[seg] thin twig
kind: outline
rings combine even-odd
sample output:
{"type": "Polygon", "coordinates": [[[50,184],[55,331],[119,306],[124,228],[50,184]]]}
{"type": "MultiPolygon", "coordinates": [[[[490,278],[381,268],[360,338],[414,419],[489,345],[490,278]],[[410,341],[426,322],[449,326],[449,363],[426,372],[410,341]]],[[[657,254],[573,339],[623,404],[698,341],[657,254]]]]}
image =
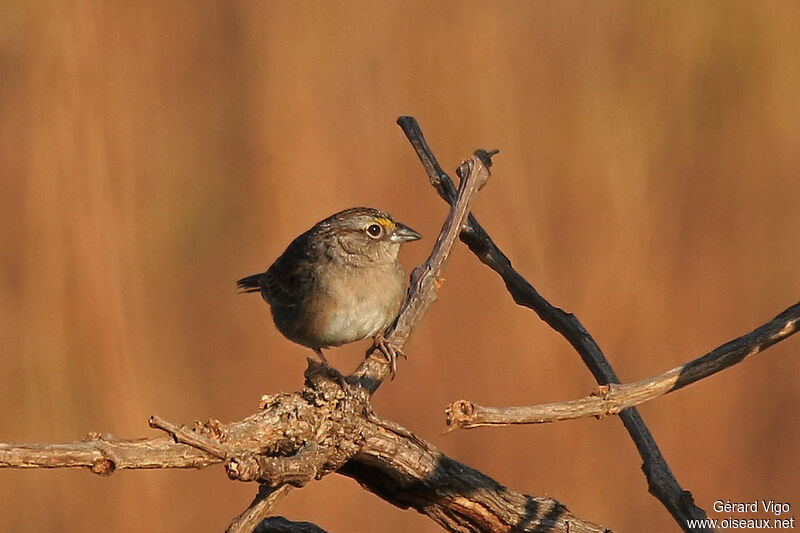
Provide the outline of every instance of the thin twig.
{"type": "Polygon", "coordinates": [[[277,501],[288,493],[291,489],[291,485],[284,485],[280,487],[274,488],[261,484],[258,493],[250,506],[232,521],[226,530],[226,533],[252,533],[256,528],[267,516],[271,511],[277,501]]]}
{"type": "Polygon", "coordinates": [[[800,327],[800,301],[767,323],[749,333],[731,341],[690,362],[657,375],[630,383],[605,385],[586,397],[569,401],[521,407],[486,407],[462,400],[452,403],[447,409],[447,424],[450,429],[460,428],[464,429],[486,426],[521,424],[539,424],[594,416],[598,418],[618,414],[623,410],[675,391],[739,363],[796,333],[800,327]]]}
{"type": "MultiPolygon", "coordinates": [[[[480,150],[458,168],[462,178],[458,193],[454,192],[454,200],[451,204],[451,208],[428,259],[412,271],[410,286],[406,299],[394,324],[384,335],[385,342],[390,348],[400,352],[415,327],[421,320],[430,305],[436,298],[437,286],[440,274],[454,243],[466,220],[478,191],[484,186],[490,175],[491,156],[497,151],[488,152],[480,150]]],[[[391,366],[383,355],[377,350],[372,350],[353,375],[371,395],[391,372],[391,366]]]]}
{"type": "Polygon", "coordinates": [[[154,415],[149,418],[149,425],[154,428],[160,429],[170,434],[175,438],[176,442],[185,444],[206,452],[220,459],[224,460],[228,458],[230,454],[230,450],[226,447],[215,441],[184,426],[172,423],[154,415]]]}
{"type": "MultiPolygon", "coordinates": [[[[536,291],[534,287],[512,267],[510,260],[496,245],[474,217],[470,214],[467,225],[461,231],[460,238],[482,262],[497,272],[503,279],[509,292],[516,303],[534,310],[541,319],[567,339],[573,346],[600,385],[620,383],[615,372],[592,337],[575,316],[552,305],[536,291]]],[[[694,504],[691,493],[682,489],[669,468],[648,428],[635,408],[629,408],[619,414],[643,461],[643,469],[648,481],[649,490],[667,509],[683,530],[688,531],[687,520],[707,518],[706,512],[694,504]]],[[[431,183],[443,199],[452,205],[455,195],[455,188],[451,179],[441,168],[427,144],[416,120],[407,116],[398,118],[398,123],[414,147],[428,174],[431,183]]],[[[694,529],[693,531],[714,531],[710,529],[694,529]]]]}

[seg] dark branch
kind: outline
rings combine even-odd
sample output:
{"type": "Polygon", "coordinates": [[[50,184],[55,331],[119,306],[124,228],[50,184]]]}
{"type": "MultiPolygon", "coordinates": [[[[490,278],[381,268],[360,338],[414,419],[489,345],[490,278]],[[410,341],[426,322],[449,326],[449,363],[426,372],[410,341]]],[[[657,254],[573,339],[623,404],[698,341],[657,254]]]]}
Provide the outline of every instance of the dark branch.
{"type": "MultiPolygon", "coordinates": [[[[552,305],[536,291],[534,287],[512,267],[510,260],[495,244],[473,215],[469,215],[468,223],[461,231],[460,238],[479,259],[502,277],[510,294],[516,303],[534,310],[541,319],[567,339],[576,350],[600,385],[619,383],[617,376],[595,341],[575,316],[552,305]]],[[[687,531],[687,520],[706,518],[706,513],[694,504],[691,493],[684,491],[676,480],[645,423],[635,407],[621,411],[620,416],[643,460],[643,469],[647,478],[650,492],[656,496],[672,515],[681,528],[687,531]]],[[[400,117],[397,121],[410,141],[427,172],[431,183],[443,199],[452,205],[456,192],[453,182],[441,168],[427,144],[416,120],[412,117],[400,117]]]]}
{"type": "Polygon", "coordinates": [[[483,474],[446,456],[434,447],[391,422],[385,422],[374,416],[364,432],[365,446],[338,472],[353,478],[370,491],[400,508],[412,508],[430,517],[449,531],[518,532],[605,532],[610,530],[580,519],[569,512],[562,504],[550,498],[529,496],[507,489],[483,474]]]}
{"type": "Polygon", "coordinates": [[[658,375],[627,384],[601,386],[598,390],[586,397],[570,401],[520,407],[486,407],[462,400],[452,403],[447,409],[447,427],[467,429],[473,427],[519,424],[538,424],[593,416],[598,418],[618,414],[623,410],[675,391],[739,363],[750,356],[759,353],[794,334],[800,329],[800,301],[770,321],[751,332],[719,347],[699,358],[658,375]]]}

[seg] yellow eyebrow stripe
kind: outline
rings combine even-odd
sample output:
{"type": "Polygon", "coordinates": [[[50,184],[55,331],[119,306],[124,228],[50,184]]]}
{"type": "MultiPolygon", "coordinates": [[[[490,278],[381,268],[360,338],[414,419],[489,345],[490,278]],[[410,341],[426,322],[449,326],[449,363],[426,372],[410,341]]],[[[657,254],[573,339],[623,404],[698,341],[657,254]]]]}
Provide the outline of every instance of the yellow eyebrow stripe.
{"type": "Polygon", "coordinates": [[[387,218],[379,217],[374,219],[375,222],[383,227],[388,230],[392,230],[396,227],[395,226],[394,222],[387,218]]]}

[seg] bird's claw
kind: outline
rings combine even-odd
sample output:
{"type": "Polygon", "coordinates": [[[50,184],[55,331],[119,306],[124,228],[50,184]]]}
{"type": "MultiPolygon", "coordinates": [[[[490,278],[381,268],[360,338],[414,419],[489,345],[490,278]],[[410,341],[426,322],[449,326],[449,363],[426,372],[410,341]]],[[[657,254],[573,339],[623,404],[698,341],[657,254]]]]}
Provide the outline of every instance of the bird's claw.
{"type": "Polygon", "coordinates": [[[327,359],[320,348],[313,348],[314,351],[321,360],[323,365],[335,376],[342,389],[348,392],[353,392],[346,380],[343,374],[329,363],[327,359]]]}
{"type": "Polygon", "coordinates": [[[382,333],[380,333],[374,337],[374,346],[378,348],[385,356],[391,367],[391,375],[393,380],[395,376],[397,368],[397,357],[400,356],[406,359],[408,358],[402,351],[402,350],[394,346],[389,342],[387,340],[382,333]]]}

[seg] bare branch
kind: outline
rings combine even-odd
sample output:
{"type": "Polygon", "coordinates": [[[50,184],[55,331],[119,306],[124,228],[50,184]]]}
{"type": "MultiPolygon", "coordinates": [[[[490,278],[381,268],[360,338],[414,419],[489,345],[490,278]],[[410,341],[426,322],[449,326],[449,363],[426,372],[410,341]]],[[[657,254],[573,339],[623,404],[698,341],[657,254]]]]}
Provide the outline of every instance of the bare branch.
{"type": "MultiPolygon", "coordinates": [[[[304,464],[312,461],[316,479],[334,471],[352,477],[369,490],[398,507],[412,508],[428,516],[450,531],[541,531],[597,533],[607,529],[572,515],[561,503],[547,497],[531,497],[509,489],[477,471],[444,455],[435,447],[394,422],[382,419],[371,412],[366,392],[343,390],[334,376],[318,374],[313,366],[306,372],[310,385],[301,392],[268,396],[264,402],[264,409],[242,421],[229,424],[211,423],[188,430],[218,442],[232,458],[229,463],[243,464],[243,458],[284,462],[273,474],[259,462],[257,475],[242,475],[240,479],[258,479],[263,482],[259,495],[250,507],[231,524],[229,531],[242,532],[262,519],[277,498],[287,490],[290,474],[303,468],[290,466],[294,459],[304,464]],[[284,487],[274,492],[267,485],[284,487]]],[[[192,467],[221,463],[223,459],[167,437],[126,441],[107,438],[81,442],[47,445],[0,445],[0,466],[74,466],[92,467],[97,457],[111,462],[121,468],[192,467]],[[136,450],[141,463],[133,464],[129,450],[136,450]]],[[[208,446],[204,439],[189,437],[203,446],[208,446]]]]}
{"type": "Polygon", "coordinates": [[[104,475],[112,473],[118,469],[187,468],[200,468],[219,462],[218,458],[183,444],[176,444],[171,437],[161,437],[149,439],[121,440],[109,435],[90,434],[85,441],[51,444],[34,443],[28,444],[0,443],[0,467],[31,468],[63,468],[78,467],[89,468],[95,473],[104,475]]]}
{"type": "Polygon", "coordinates": [[[149,424],[152,428],[161,429],[173,436],[176,442],[186,444],[203,451],[223,460],[229,456],[230,450],[226,447],[200,433],[189,429],[184,426],[171,423],[157,416],[151,416],[149,420],[149,424]]]}
{"type": "Polygon", "coordinates": [[[486,407],[462,400],[452,403],[447,409],[447,423],[449,428],[472,428],[482,426],[521,424],[538,424],[593,416],[598,418],[618,414],[623,410],[675,391],[736,364],[758,353],[796,333],[800,327],[800,301],[767,323],[747,334],[731,341],[692,361],[658,375],[627,384],[611,384],[602,386],[587,397],[570,401],[522,407],[486,407]]]}
{"type": "Polygon", "coordinates": [[[602,532],[610,530],[575,517],[561,504],[552,498],[527,496],[506,488],[479,472],[446,456],[434,447],[393,422],[383,421],[373,415],[369,426],[364,427],[365,442],[363,448],[338,472],[356,479],[362,486],[400,508],[412,508],[430,517],[449,531],[505,532],[509,531],[602,532]]]}
{"type": "MultiPolygon", "coordinates": [[[[465,222],[478,191],[484,186],[490,175],[491,156],[498,152],[487,152],[482,150],[459,166],[459,173],[462,178],[458,192],[451,205],[451,209],[429,257],[424,263],[415,268],[411,275],[411,283],[406,299],[394,324],[385,334],[385,342],[390,348],[400,352],[412,332],[436,297],[437,286],[440,274],[455,241],[465,222]]],[[[391,372],[391,367],[386,358],[377,350],[373,348],[365,360],[354,373],[353,377],[370,393],[374,392],[391,372]]]]}
{"type": "MultiPolygon", "coordinates": [[[[512,267],[511,262],[492,240],[471,214],[460,235],[461,239],[479,259],[502,277],[510,294],[516,303],[534,310],[541,319],[567,339],[579,354],[600,385],[619,383],[617,376],[595,341],[575,316],[552,305],[536,291],[532,285],[512,267]]],[[[647,478],[649,490],[667,509],[683,530],[687,531],[687,520],[707,518],[705,511],[695,505],[691,493],[682,489],[669,468],[648,428],[635,408],[630,408],[620,412],[620,417],[636,446],[643,461],[643,470],[647,478]]],[[[442,198],[450,204],[454,202],[456,191],[452,181],[439,165],[427,144],[416,120],[407,116],[398,118],[398,123],[415,149],[429,176],[431,183],[442,198]]],[[[695,531],[711,531],[709,528],[695,531]]]]}
{"type": "MultiPolygon", "coordinates": [[[[249,507],[233,520],[226,530],[226,533],[251,533],[262,523],[269,514],[277,501],[287,494],[291,489],[291,485],[284,485],[278,488],[266,486],[262,484],[254,500],[249,507]]],[[[262,531],[268,530],[265,525],[262,531]]],[[[288,528],[284,531],[293,531],[288,528]]],[[[278,529],[273,529],[273,531],[278,531],[278,529]]]]}

